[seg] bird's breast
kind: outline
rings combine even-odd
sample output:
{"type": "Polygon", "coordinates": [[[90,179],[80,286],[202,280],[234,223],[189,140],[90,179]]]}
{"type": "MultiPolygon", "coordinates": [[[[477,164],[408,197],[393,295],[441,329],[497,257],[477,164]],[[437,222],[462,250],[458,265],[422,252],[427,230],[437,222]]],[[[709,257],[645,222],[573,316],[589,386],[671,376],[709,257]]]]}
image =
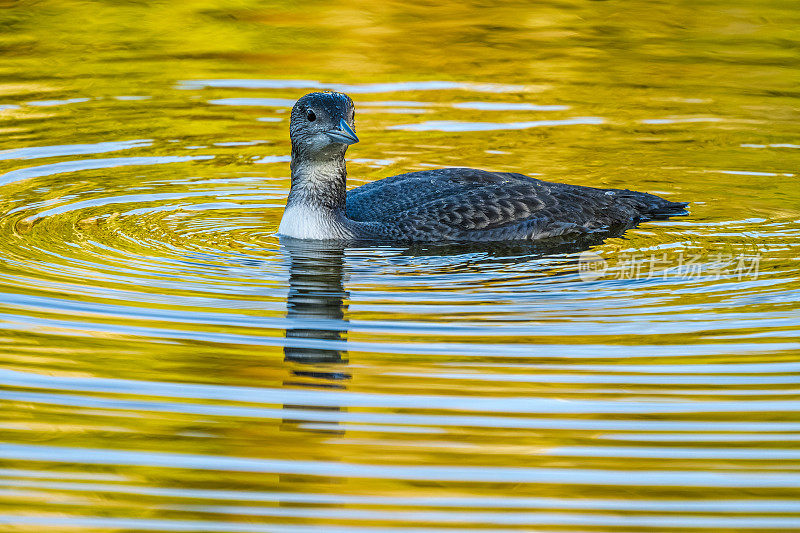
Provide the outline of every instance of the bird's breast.
{"type": "Polygon", "coordinates": [[[280,223],[278,233],[283,236],[301,239],[321,240],[332,239],[340,239],[344,237],[344,229],[336,220],[332,212],[303,205],[296,205],[286,207],[280,223]]]}

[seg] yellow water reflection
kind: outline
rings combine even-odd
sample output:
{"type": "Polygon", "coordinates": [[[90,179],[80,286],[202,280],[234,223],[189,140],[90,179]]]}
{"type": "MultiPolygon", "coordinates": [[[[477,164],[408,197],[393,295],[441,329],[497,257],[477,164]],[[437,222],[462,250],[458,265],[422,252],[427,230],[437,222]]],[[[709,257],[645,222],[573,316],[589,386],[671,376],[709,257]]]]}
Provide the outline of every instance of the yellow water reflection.
{"type": "Polygon", "coordinates": [[[0,523],[13,530],[297,532],[412,528],[469,531],[796,531],[800,522],[800,420],[798,404],[800,194],[796,56],[800,15],[793,2],[596,2],[573,0],[538,3],[270,2],[208,0],[193,2],[0,2],[0,370],[0,523]],[[455,246],[291,248],[274,237],[288,187],[288,110],[299,95],[318,89],[341,89],[355,98],[360,142],[348,151],[350,186],[406,171],[451,165],[520,172],[555,181],[642,190],[692,202],[690,216],[647,224],[591,246],[604,270],[589,280],[575,249],[455,246]]]}

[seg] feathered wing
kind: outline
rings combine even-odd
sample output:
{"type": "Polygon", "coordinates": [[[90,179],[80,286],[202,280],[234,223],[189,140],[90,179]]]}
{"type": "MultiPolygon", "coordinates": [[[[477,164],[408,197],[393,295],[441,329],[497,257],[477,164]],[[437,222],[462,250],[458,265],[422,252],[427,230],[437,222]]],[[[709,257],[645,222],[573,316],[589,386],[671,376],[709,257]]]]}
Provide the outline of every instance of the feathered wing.
{"type": "Polygon", "coordinates": [[[346,216],[352,220],[361,221],[375,221],[382,220],[433,201],[481,188],[493,182],[494,173],[474,169],[460,168],[447,168],[406,173],[371,182],[349,191],[346,198],[346,216]]]}
{"type": "Polygon", "coordinates": [[[465,168],[449,168],[403,174],[367,184],[349,192],[347,198],[347,217],[363,223],[364,229],[378,237],[409,240],[425,240],[429,238],[472,241],[511,240],[541,238],[573,232],[584,232],[613,226],[628,225],[653,216],[674,213],[686,204],[670,202],[653,195],[624,190],[594,188],[546,182],[518,174],[490,172],[465,168]]]}

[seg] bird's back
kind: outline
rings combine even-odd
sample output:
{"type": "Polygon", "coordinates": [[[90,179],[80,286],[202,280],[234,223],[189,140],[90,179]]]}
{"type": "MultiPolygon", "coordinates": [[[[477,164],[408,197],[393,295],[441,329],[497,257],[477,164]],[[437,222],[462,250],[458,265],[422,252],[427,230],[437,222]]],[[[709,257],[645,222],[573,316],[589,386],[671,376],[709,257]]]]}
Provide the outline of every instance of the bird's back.
{"type": "Polygon", "coordinates": [[[686,203],[671,202],[650,194],[618,189],[602,189],[541,181],[521,174],[485,171],[468,168],[445,168],[397,175],[366,184],[348,192],[346,198],[346,218],[355,222],[354,230],[366,237],[383,237],[401,240],[450,240],[473,241],[536,239],[573,232],[579,233],[624,225],[628,226],[654,217],[681,213],[686,203]]]}

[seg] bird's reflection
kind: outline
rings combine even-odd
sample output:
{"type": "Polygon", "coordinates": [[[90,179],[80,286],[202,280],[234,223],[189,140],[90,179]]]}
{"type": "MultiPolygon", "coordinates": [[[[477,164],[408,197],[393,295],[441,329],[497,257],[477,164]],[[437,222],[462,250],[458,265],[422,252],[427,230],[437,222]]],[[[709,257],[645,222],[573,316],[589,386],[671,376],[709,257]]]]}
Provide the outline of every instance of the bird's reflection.
{"type": "MultiPolygon", "coordinates": [[[[285,331],[284,356],[291,377],[284,381],[284,386],[297,387],[343,389],[351,376],[346,370],[348,359],[346,341],[348,322],[345,316],[349,295],[345,288],[345,244],[288,239],[281,241],[282,249],[289,260],[289,291],[287,305],[287,327],[285,331]]],[[[389,256],[399,253],[403,256],[426,257],[435,265],[437,257],[469,255],[479,251],[496,261],[520,263],[547,256],[562,256],[585,250],[611,236],[618,236],[622,231],[598,233],[569,239],[556,239],[545,242],[449,244],[421,244],[398,248],[384,248],[366,247],[361,250],[376,250],[369,263],[376,268],[389,256]]],[[[324,434],[345,432],[337,422],[322,412],[342,411],[340,407],[329,405],[315,405],[313,401],[302,404],[284,404],[286,411],[308,410],[320,413],[319,419],[290,416],[284,419],[293,429],[324,434]]]]}
{"type": "Polygon", "coordinates": [[[291,371],[293,378],[286,385],[298,385],[343,388],[342,382],[351,376],[337,367],[347,363],[347,352],[344,347],[348,321],[344,317],[348,295],[344,288],[344,249],[340,246],[310,242],[292,241],[281,244],[290,259],[289,294],[287,304],[287,318],[290,325],[285,331],[284,360],[295,364],[291,371]]]}
{"type": "Polygon", "coordinates": [[[515,263],[524,262],[534,258],[550,256],[565,256],[582,252],[606,242],[609,238],[620,237],[629,229],[637,227],[639,223],[631,223],[580,234],[571,234],[530,241],[481,242],[467,243],[427,243],[423,242],[409,244],[404,250],[405,255],[420,256],[449,256],[469,253],[482,252],[492,257],[505,259],[509,262],[515,263]]]}
{"type": "MultiPolygon", "coordinates": [[[[347,364],[346,338],[348,322],[345,318],[346,302],[349,296],[344,287],[344,253],[346,244],[286,239],[280,243],[290,262],[289,294],[287,304],[287,317],[289,325],[285,331],[286,341],[284,347],[285,361],[293,363],[292,378],[286,385],[343,388],[343,382],[351,376],[341,368],[347,364]]],[[[411,256],[448,256],[480,251],[509,262],[523,262],[535,257],[575,253],[601,243],[609,237],[620,235],[626,228],[614,228],[604,232],[532,242],[452,244],[418,244],[407,247],[402,253],[411,256]]]]}

